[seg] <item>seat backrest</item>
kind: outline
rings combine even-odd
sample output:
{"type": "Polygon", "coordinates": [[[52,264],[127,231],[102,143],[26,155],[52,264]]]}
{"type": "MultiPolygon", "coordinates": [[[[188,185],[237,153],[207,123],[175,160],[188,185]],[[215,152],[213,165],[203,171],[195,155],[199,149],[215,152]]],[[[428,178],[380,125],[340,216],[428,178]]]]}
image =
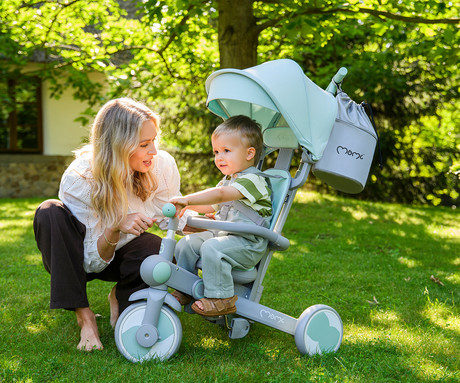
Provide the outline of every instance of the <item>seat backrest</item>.
{"type": "Polygon", "coordinates": [[[291,176],[286,170],[271,168],[264,171],[266,174],[275,176],[277,177],[269,177],[272,191],[272,219],[270,225],[270,229],[273,230],[277,220],[280,213],[291,183],[291,176]]]}

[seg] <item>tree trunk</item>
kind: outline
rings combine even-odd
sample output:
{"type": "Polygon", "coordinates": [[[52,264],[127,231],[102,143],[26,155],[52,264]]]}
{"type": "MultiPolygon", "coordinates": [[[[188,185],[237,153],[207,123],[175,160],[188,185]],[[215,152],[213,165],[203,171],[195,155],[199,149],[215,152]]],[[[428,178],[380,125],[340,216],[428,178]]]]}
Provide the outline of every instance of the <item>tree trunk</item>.
{"type": "Polygon", "coordinates": [[[218,0],[218,38],[220,57],[220,68],[232,68],[243,69],[257,65],[257,52],[259,32],[257,28],[257,23],[253,13],[253,4],[254,0],[218,0]]]}

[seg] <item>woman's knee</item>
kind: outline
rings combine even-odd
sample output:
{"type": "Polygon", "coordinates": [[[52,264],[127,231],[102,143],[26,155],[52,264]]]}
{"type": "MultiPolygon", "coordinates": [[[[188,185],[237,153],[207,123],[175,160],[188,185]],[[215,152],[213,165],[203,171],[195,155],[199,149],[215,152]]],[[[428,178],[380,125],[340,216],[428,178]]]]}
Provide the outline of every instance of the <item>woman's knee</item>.
{"type": "Polygon", "coordinates": [[[54,199],[50,199],[41,203],[36,210],[35,217],[35,219],[40,219],[46,217],[53,216],[57,214],[64,209],[64,207],[63,203],[59,200],[54,199]]]}
{"type": "Polygon", "coordinates": [[[63,206],[62,202],[58,200],[51,199],[45,201],[40,204],[36,210],[34,217],[33,224],[34,231],[36,236],[39,230],[43,230],[50,226],[52,221],[54,223],[58,211],[60,210],[60,206],[63,206]]]}
{"type": "Polygon", "coordinates": [[[77,234],[81,237],[84,238],[86,231],[86,227],[74,217],[70,210],[64,205],[62,201],[54,199],[43,201],[36,210],[33,225],[35,234],[37,240],[38,233],[41,232],[48,236],[50,232],[56,230],[62,232],[63,230],[77,234]]]}

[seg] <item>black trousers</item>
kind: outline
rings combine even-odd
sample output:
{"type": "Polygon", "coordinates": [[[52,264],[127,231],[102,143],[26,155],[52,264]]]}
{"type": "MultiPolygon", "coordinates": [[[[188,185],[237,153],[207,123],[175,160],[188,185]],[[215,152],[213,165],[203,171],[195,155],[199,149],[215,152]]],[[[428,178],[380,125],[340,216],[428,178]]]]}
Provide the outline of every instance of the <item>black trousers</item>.
{"type": "Polygon", "coordinates": [[[41,253],[44,266],[51,276],[50,309],[62,308],[71,310],[84,307],[89,307],[86,290],[87,282],[96,279],[107,281],[117,282],[116,294],[119,304],[120,313],[131,303],[127,300],[132,293],[149,286],[143,282],[140,276],[140,265],[145,258],[153,254],[158,254],[161,243],[161,238],[151,233],[144,233],[117,250],[111,263],[102,271],[98,273],[86,273],[83,267],[84,250],[83,243],[86,231],[86,227],[74,217],[68,208],[60,200],[47,200],[38,207],[35,214],[33,226],[37,245],[41,253]]]}

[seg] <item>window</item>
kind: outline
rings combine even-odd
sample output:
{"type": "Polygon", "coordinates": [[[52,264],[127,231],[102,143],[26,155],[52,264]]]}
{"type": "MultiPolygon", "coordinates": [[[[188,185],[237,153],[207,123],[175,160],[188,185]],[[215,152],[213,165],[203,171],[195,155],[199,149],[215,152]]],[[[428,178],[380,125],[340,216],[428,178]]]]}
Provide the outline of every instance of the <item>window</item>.
{"type": "Polygon", "coordinates": [[[4,80],[0,80],[0,152],[7,153],[42,153],[42,120],[41,97],[41,83],[39,79],[25,76],[21,78],[8,78],[4,80]]]}

